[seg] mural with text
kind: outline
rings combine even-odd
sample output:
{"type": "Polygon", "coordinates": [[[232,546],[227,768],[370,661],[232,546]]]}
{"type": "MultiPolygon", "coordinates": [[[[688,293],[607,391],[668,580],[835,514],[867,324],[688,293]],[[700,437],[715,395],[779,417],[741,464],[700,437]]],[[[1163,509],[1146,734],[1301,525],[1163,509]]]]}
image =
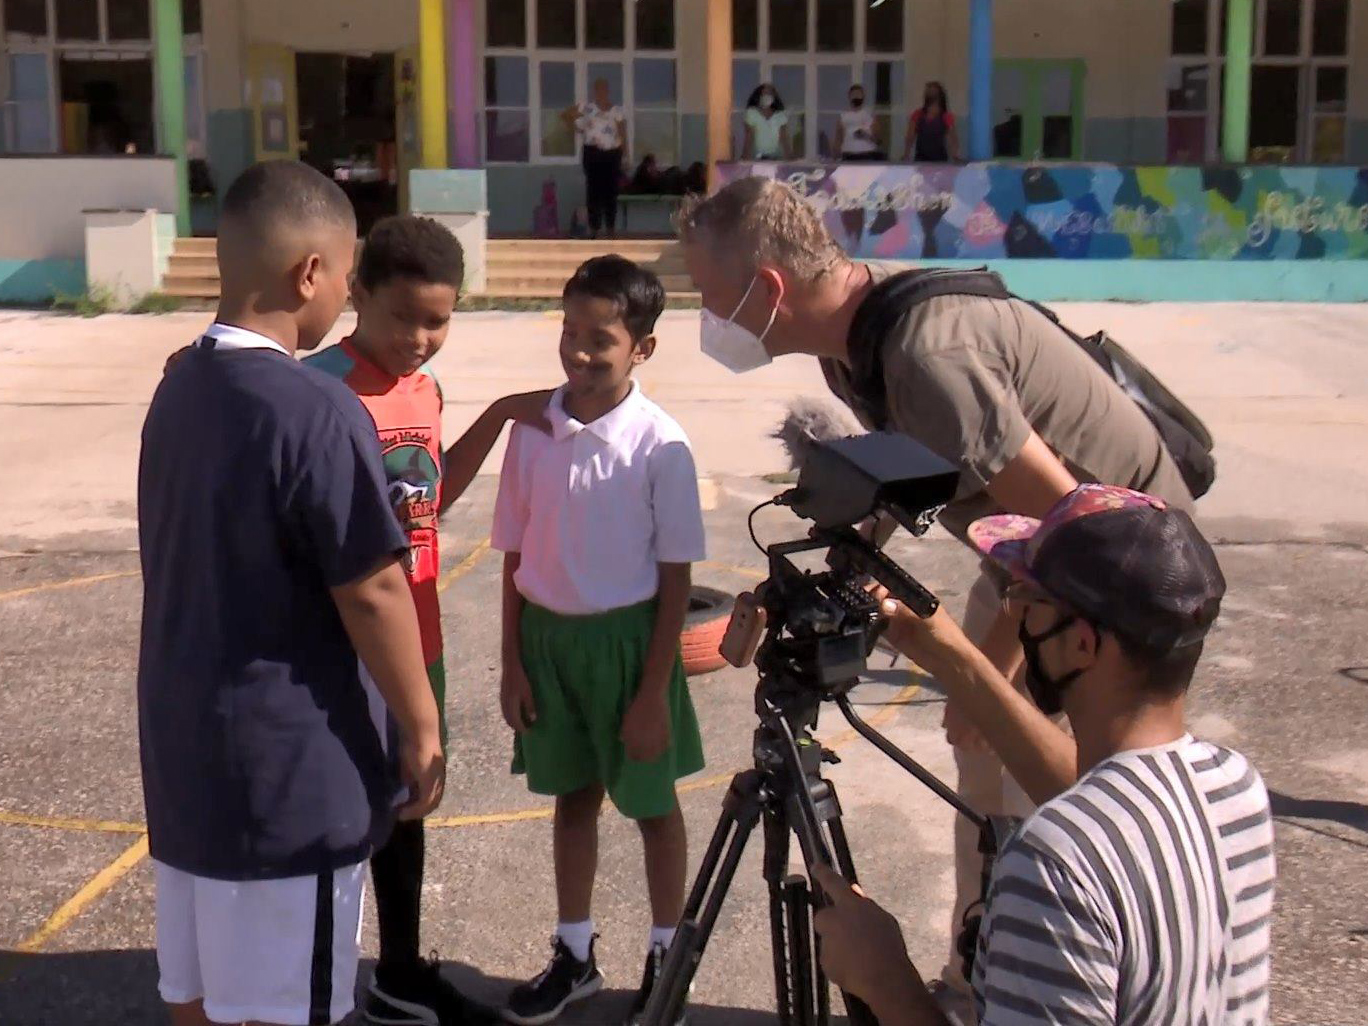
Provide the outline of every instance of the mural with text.
{"type": "Polygon", "coordinates": [[[820,210],[836,240],[857,257],[895,259],[1368,259],[1368,167],[1125,167],[1095,164],[1049,166],[732,163],[718,166],[722,183],[753,174],[787,182],[820,210]]]}

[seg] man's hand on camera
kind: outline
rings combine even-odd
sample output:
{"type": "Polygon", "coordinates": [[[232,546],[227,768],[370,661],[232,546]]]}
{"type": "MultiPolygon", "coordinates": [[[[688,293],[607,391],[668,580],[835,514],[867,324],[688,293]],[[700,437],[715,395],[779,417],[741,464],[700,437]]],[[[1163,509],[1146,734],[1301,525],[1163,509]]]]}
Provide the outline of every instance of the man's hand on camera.
{"type": "Polygon", "coordinates": [[[408,789],[408,800],[397,810],[400,820],[421,819],[436,809],[443,797],[446,771],[445,761],[439,737],[434,730],[431,736],[402,740],[400,752],[401,776],[408,789]]]}
{"type": "Polygon", "coordinates": [[[974,647],[955,621],[943,607],[927,618],[921,618],[905,606],[890,597],[886,589],[878,585],[871,587],[871,594],[882,603],[882,611],[890,622],[884,637],[896,648],[934,676],[939,677],[950,667],[962,661],[966,654],[974,652],[974,647]]]}

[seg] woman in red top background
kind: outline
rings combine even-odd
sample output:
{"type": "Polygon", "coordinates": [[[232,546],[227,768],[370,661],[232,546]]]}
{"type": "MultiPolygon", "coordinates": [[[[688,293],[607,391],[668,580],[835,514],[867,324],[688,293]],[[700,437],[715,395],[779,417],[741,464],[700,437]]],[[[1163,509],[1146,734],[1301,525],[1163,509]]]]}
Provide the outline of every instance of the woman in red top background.
{"type": "Polygon", "coordinates": [[[919,162],[943,162],[960,160],[960,149],[954,114],[950,111],[946,91],[941,83],[932,80],[925,88],[923,107],[913,111],[908,121],[903,159],[919,162]]]}

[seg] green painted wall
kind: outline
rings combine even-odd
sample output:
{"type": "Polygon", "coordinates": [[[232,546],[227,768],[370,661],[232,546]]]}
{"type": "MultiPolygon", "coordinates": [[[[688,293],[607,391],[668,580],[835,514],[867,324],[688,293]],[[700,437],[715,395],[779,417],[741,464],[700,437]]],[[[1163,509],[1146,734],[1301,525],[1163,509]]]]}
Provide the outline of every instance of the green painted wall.
{"type": "Polygon", "coordinates": [[[81,295],[86,289],[85,260],[71,259],[50,259],[40,260],[0,259],[0,302],[12,304],[44,304],[58,295],[81,295]]]}

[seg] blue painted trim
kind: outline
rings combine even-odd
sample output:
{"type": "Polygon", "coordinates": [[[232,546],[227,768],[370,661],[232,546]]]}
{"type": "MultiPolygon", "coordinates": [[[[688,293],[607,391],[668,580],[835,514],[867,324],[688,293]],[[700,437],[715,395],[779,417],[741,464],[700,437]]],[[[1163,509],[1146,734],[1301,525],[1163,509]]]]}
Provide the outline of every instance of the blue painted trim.
{"type": "Polygon", "coordinates": [[[970,11],[969,50],[969,156],[971,160],[987,160],[992,158],[992,130],[991,97],[993,70],[993,0],[972,0],[970,11]]]}
{"type": "Polygon", "coordinates": [[[74,296],[84,294],[87,286],[84,260],[79,259],[0,259],[0,303],[46,303],[59,294],[74,296]]]}
{"type": "MultiPolygon", "coordinates": [[[[1226,301],[1335,302],[1368,302],[1368,260],[1319,261],[1297,260],[1239,261],[1189,260],[1098,260],[1080,261],[1005,259],[988,261],[986,265],[1001,275],[1011,290],[1027,298],[1043,301],[1160,301],[1183,302],[1226,301]]],[[[948,260],[906,264],[912,266],[983,267],[984,261],[948,260]]]]}

